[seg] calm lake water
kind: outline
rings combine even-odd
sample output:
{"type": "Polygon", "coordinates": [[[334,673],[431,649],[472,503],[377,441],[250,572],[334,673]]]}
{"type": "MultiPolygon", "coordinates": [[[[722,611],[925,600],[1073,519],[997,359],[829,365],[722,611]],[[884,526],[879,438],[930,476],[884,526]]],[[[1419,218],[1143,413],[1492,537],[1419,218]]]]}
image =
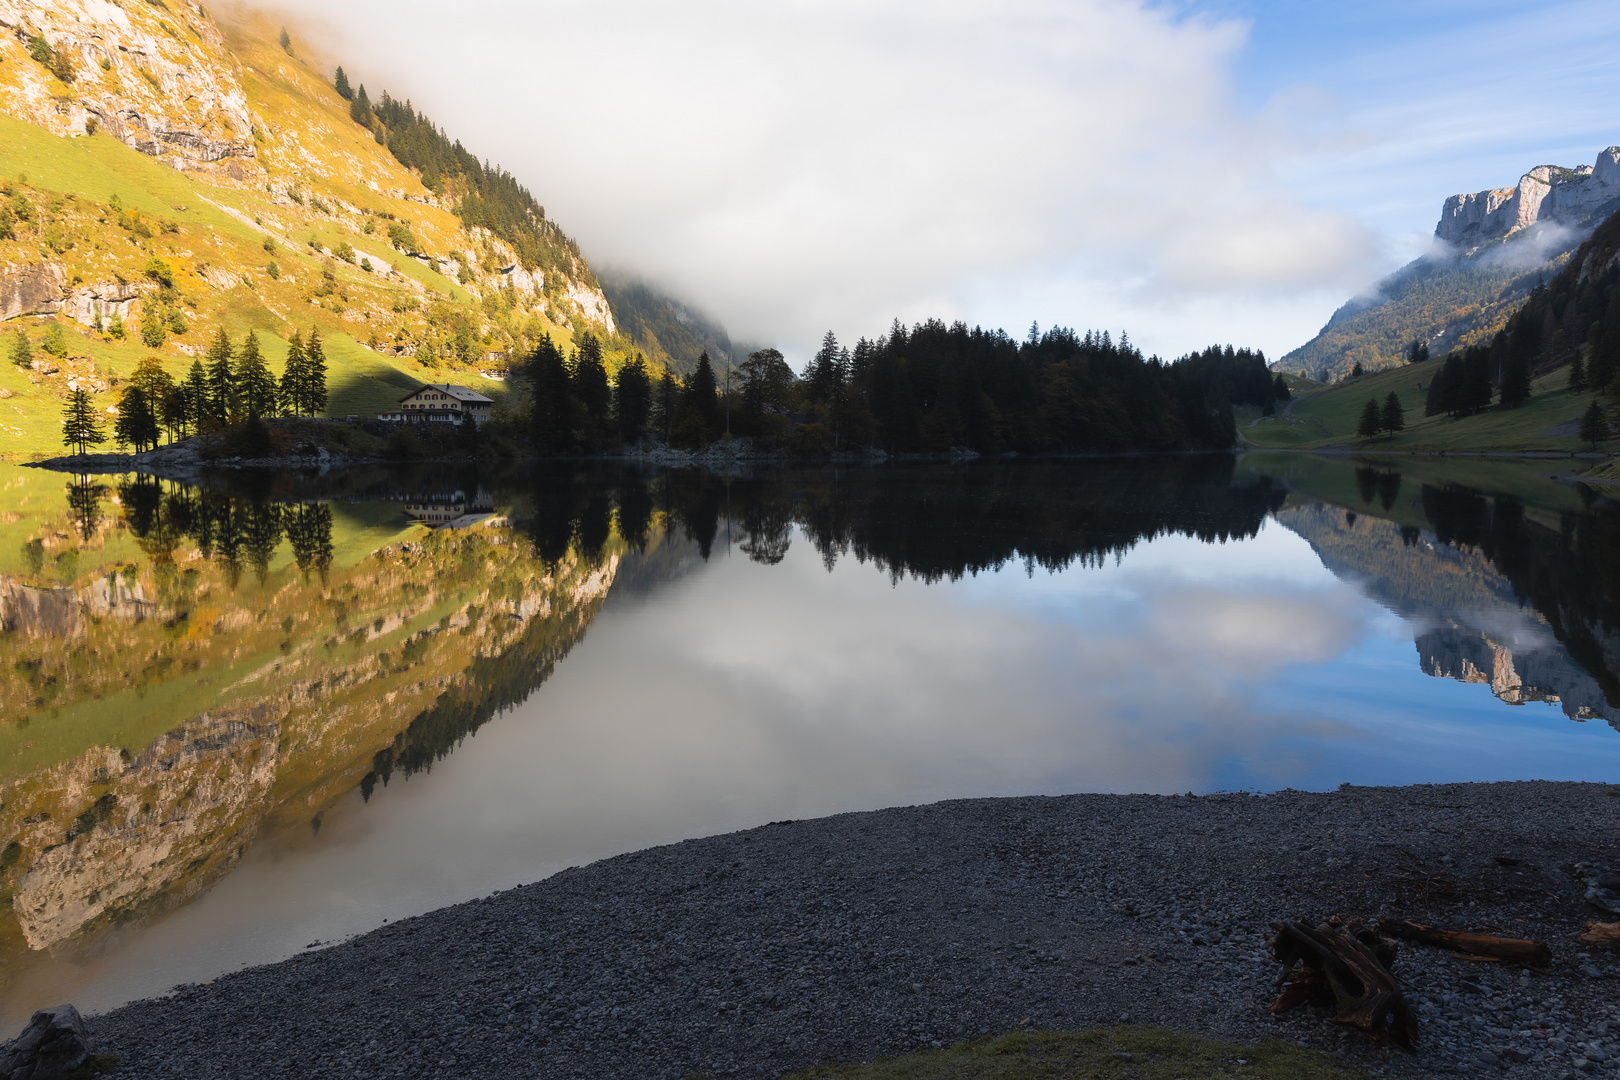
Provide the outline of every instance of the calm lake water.
{"type": "Polygon", "coordinates": [[[15,1033],[33,1009],[67,999],[95,1011],[631,849],[781,820],[951,798],[1087,791],[1196,792],[1501,779],[1620,780],[1620,507],[1598,489],[1549,480],[1547,464],[1255,456],[770,471],[744,478],[610,466],[525,472],[449,468],[223,478],[199,488],[130,476],[85,478],[0,466],[0,1036],[15,1033]]]}

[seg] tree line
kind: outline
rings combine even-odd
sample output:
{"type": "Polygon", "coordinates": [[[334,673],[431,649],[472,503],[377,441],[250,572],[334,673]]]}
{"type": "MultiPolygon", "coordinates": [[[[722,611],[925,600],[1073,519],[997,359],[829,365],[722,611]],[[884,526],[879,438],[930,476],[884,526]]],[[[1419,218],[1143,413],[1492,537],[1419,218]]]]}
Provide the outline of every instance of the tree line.
{"type": "Polygon", "coordinates": [[[555,454],[600,450],[654,433],[676,447],[700,448],[726,435],[746,436],[789,451],[815,453],[871,446],[891,453],[943,451],[958,447],[985,453],[1228,449],[1238,441],[1232,405],[1256,405],[1269,414],[1290,392],[1259,351],[1214,346],[1171,362],[1145,356],[1123,336],[1116,342],[1108,333],[1034,328],[1022,343],[1001,332],[929,320],[908,329],[896,320],[888,334],[844,347],[830,331],[803,374],[796,374],[777,349],[758,350],[736,368],[718,372],[706,352],[685,381],[667,370],[653,372],[639,355],[621,368],[611,386],[598,343],[587,333],[567,357],[548,337],[529,355],[525,368],[530,384],[530,436],[538,453],[555,454]]]}
{"type": "Polygon", "coordinates": [[[385,146],[398,162],[418,173],[425,187],[439,195],[452,188],[458,198],[454,208],[466,230],[484,227],[513,247],[524,268],[573,273],[583,263],[576,243],[546,218],[544,207],[508,171],[481,161],[410,104],[393,99],[385,92],[377,102],[371,101],[363,84],[355,91],[340,66],[334,76],[334,89],[350,103],[350,119],[371,131],[377,143],[385,146]]]}
{"type": "MultiPolygon", "coordinates": [[[[328,407],[327,364],[320,332],[312,327],[306,340],[296,329],[289,340],[287,358],[279,379],[272,373],[261,352],[257,336],[251,329],[237,346],[220,327],[203,358],[194,360],[186,377],[177,381],[164,369],[158,357],[150,355],[140,361],[120,395],[112,434],[120,449],[129,446],[137,452],[156,446],[165,430],[173,438],[245,425],[260,426],[267,417],[317,416],[328,407]]],[[[63,441],[78,454],[107,441],[107,434],[87,390],[72,390],[64,408],[63,441]]]]}

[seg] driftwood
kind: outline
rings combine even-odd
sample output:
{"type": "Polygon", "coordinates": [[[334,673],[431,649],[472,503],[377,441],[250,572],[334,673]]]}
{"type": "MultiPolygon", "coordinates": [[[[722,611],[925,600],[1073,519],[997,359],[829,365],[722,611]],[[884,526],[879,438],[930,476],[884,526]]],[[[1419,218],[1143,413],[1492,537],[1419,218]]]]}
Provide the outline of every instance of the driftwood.
{"type": "Polygon", "coordinates": [[[1379,919],[1378,928],[1382,934],[1420,944],[1431,945],[1476,958],[1506,961],[1536,968],[1548,968],[1552,958],[1549,946],[1543,942],[1439,929],[1399,920],[1379,919]]]}
{"type": "Polygon", "coordinates": [[[1582,933],[1576,936],[1577,943],[1612,947],[1620,946],[1620,922],[1605,923],[1601,922],[1586,922],[1582,933]]]}
{"type": "Polygon", "coordinates": [[[1277,1014],[1307,1003],[1337,1007],[1335,1022],[1362,1031],[1379,1044],[1390,1042],[1410,1050],[1417,1038],[1417,1019],[1397,988],[1389,969],[1393,964],[1397,946],[1360,920],[1335,920],[1312,927],[1295,919],[1273,924],[1277,932],[1271,943],[1274,956],[1284,969],[1277,982],[1282,990],[1269,1011],[1277,1014]]]}

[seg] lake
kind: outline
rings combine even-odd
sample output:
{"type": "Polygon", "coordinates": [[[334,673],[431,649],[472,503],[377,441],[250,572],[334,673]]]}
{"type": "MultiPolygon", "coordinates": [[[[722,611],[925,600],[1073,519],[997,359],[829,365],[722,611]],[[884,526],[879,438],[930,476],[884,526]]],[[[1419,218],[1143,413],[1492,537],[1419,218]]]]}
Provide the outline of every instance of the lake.
{"type": "Polygon", "coordinates": [[[1280,454],[764,470],[737,476],[602,463],[529,469],[449,466],[216,476],[194,485],[134,476],[81,477],[0,465],[0,1036],[15,1034],[33,1009],[67,1000],[96,1011],[629,850],[781,820],[964,797],[1081,792],[1198,792],[1526,779],[1620,780],[1620,507],[1603,488],[1552,479],[1550,462],[1326,458],[1280,454]]]}

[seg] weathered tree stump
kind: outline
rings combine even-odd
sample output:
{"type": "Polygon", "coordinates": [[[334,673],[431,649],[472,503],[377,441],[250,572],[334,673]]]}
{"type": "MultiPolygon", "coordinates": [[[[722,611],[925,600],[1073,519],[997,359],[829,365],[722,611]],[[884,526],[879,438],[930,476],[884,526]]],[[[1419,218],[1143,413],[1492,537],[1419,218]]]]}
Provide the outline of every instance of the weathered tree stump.
{"type": "Polygon", "coordinates": [[[1583,931],[1576,936],[1576,941],[1581,944],[1611,947],[1620,946],[1620,922],[1605,923],[1601,922],[1585,922],[1583,931]]]}
{"type": "Polygon", "coordinates": [[[1270,1007],[1272,1013],[1282,1013],[1305,1003],[1336,1007],[1334,1022],[1360,1030],[1378,1044],[1391,1043],[1410,1050],[1417,1038],[1417,1018],[1404,1000],[1389,970],[1395,959],[1396,945],[1359,921],[1336,920],[1313,927],[1294,919],[1272,924],[1277,932],[1271,943],[1274,957],[1284,968],[1277,981],[1282,991],[1270,1007]]]}
{"type": "Polygon", "coordinates": [[[1378,923],[1379,932],[1389,936],[1416,943],[1430,945],[1471,956],[1494,960],[1506,961],[1536,968],[1548,968],[1552,959],[1550,948],[1544,942],[1438,929],[1420,924],[1381,918],[1378,923]]]}

